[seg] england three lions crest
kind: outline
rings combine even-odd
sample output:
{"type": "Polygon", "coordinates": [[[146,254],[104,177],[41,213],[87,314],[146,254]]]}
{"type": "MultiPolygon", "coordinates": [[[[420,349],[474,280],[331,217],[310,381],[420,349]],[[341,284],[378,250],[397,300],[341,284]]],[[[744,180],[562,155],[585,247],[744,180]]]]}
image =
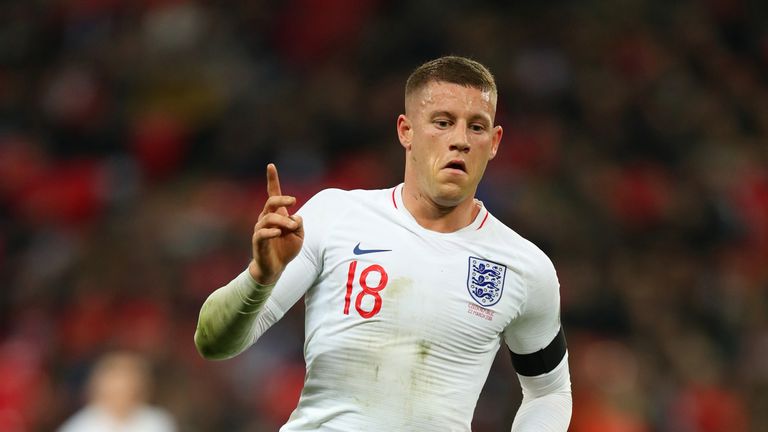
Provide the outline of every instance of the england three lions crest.
{"type": "Polygon", "coordinates": [[[472,298],[479,304],[484,307],[488,307],[494,305],[499,302],[503,292],[504,282],[506,271],[506,267],[500,264],[474,257],[469,257],[468,264],[468,269],[467,288],[472,298]]]}

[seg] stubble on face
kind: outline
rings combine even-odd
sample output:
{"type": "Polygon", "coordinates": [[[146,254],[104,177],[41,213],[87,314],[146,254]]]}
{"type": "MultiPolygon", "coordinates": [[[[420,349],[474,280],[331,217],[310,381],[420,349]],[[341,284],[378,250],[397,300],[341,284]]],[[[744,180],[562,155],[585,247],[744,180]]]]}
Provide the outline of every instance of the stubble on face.
{"type": "Polygon", "coordinates": [[[406,98],[406,117],[412,122],[411,140],[407,148],[406,179],[418,184],[418,191],[422,198],[433,202],[436,207],[444,207],[449,210],[468,198],[472,198],[489,157],[488,153],[492,135],[496,96],[494,92],[442,82],[433,82],[406,98]],[[487,123],[487,136],[482,137],[471,136],[467,138],[468,150],[464,152],[450,149],[454,141],[463,139],[437,129],[432,124],[435,114],[446,112],[456,117],[451,121],[468,121],[469,113],[484,115],[487,123]],[[444,171],[445,164],[454,159],[459,159],[467,165],[465,174],[444,171]]]}

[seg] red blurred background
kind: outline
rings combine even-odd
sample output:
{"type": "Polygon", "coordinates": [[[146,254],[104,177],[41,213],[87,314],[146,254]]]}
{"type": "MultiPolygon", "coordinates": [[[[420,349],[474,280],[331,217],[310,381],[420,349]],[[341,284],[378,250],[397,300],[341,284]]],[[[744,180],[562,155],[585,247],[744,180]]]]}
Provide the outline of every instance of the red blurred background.
{"type": "MultiPolygon", "coordinates": [[[[549,253],[558,269],[574,382],[573,432],[674,431],[768,431],[768,183],[768,7],[748,0],[577,2],[554,1],[522,4],[494,1],[293,0],[289,1],[85,0],[5,2],[0,23],[0,313],[0,431],[50,431],[82,405],[85,381],[96,358],[114,348],[141,351],[155,366],[154,403],[171,411],[183,431],[275,431],[293,409],[303,378],[303,311],[299,304],[255,346],[236,359],[217,364],[199,359],[192,342],[197,312],[206,296],[242,270],[248,262],[250,233],[265,196],[263,175],[266,162],[277,162],[284,190],[303,201],[323,187],[384,188],[402,181],[402,154],[394,130],[407,74],[424,60],[450,53],[470,56],[490,66],[501,88],[497,120],[506,130],[500,151],[478,193],[493,213],[549,253]]],[[[506,350],[502,349],[478,404],[473,431],[507,430],[521,397],[506,350]]]]}

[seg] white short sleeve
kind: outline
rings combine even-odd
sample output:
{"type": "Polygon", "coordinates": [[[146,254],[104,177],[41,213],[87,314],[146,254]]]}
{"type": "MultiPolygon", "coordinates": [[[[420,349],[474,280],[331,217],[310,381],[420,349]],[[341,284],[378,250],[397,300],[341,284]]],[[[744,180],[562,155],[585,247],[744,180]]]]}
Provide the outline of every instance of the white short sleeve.
{"type": "Polygon", "coordinates": [[[319,192],[308,201],[296,212],[303,218],[305,238],[300,252],[294,260],[289,263],[278,281],[265,305],[265,311],[259,317],[256,323],[257,337],[278,320],[300,299],[315,282],[323,268],[324,244],[324,237],[328,231],[329,225],[333,224],[332,212],[333,196],[337,190],[329,189],[319,192]]]}
{"type": "Polygon", "coordinates": [[[517,354],[527,354],[535,352],[547,347],[560,330],[560,305],[559,284],[553,264],[543,252],[538,250],[531,256],[530,270],[525,279],[527,283],[527,294],[520,315],[509,324],[504,332],[504,339],[510,350],[517,354]]]}

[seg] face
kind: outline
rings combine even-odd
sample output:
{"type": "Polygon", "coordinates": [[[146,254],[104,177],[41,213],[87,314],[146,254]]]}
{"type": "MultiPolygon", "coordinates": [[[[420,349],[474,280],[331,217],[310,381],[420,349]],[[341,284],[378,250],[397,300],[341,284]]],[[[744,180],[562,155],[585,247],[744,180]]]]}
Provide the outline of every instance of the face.
{"type": "Polygon", "coordinates": [[[432,82],[410,95],[406,98],[406,113],[398,118],[398,136],[406,152],[405,181],[417,188],[419,193],[440,207],[454,207],[465,200],[473,198],[488,162],[495,156],[502,134],[502,127],[494,126],[496,95],[479,89],[445,82],[432,82]]]}
{"type": "Polygon", "coordinates": [[[105,407],[114,415],[118,417],[127,416],[144,403],[148,381],[147,373],[138,359],[125,355],[117,354],[107,360],[95,373],[92,379],[92,396],[95,402],[105,407]]]}

